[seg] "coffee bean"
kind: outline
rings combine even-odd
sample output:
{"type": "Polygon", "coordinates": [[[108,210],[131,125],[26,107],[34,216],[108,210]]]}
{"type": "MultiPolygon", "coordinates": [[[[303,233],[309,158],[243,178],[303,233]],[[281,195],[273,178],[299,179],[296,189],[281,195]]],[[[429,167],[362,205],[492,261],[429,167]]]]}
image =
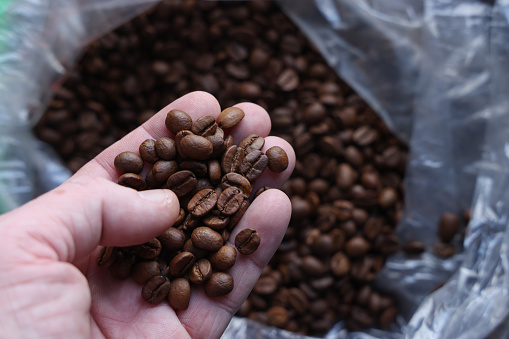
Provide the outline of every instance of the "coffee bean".
{"type": "Polygon", "coordinates": [[[295,89],[296,89],[299,84],[299,78],[297,72],[294,71],[296,70],[291,69],[287,69],[281,73],[277,79],[277,85],[284,91],[291,91],[295,89]]]}
{"type": "Polygon", "coordinates": [[[231,186],[223,190],[217,201],[217,207],[220,212],[225,215],[230,216],[234,214],[238,211],[242,204],[245,198],[243,192],[238,188],[234,186],[231,186]]]}
{"type": "Polygon", "coordinates": [[[169,177],[178,171],[178,165],[176,161],[158,160],[154,165],[150,172],[152,173],[153,179],[156,183],[161,184],[166,183],[169,177]]]}
{"type": "Polygon", "coordinates": [[[325,265],[318,259],[312,256],[307,256],[302,259],[301,266],[302,269],[305,274],[313,276],[317,276],[321,275],[325,273],[327,269],[325,265]]]}
{"type": "Polygon", "coordinates": [[[192,233],[191,238],[193,245],[199,248],[204,249],[210,251],[216,251],[220,249],[223,244],[223,239],[221,235],[217,232],[210,228],[206,227],[197,227],[192,233]]]}
{"type": "Polygon", "coordinates": [[[222,158],[221,166],[223,173],[239,172],[241,164],[244,159],[245,153],[244,149],[238,146],[233,145],[228,147],[224,154],[222,158]]]}
{"type": "Polygon", "coordinates": [[[218,126],[224,129],[229,129],[234,127],[244,118],[245,114],[243,110],[239,108],[235,107],[229,107],[222,111],[217,120],[218,126]]]}
{"type": "Polygon", "coordinates": [[[348,256],[353,257],[358,257],[366,253],[370,248],[370,244],[361,236],[355,236],[348,241],[345,246],[345,250],[348,256]]]}
{"type": "Polygon", "coordinates": [[[216,158],[222,156],[223,153],[226,148],[226,146],[224,138],[224,133],[222,129],[218,127],[214,135],[208,136],[206,137],[211,143],[213,147],[211,158],[216,158]]]}
{"type": "Polygon", "coordinates": [[[387,187],[387,188],[382,189],[378,197],[378,202],[382,207],[387,208],[388,208],[394,204],[397,200],[397,195],[396,191],[392,188],[391,187],[387,187]]]}
{"type": "Polygon", "coordinates": [[[267,310],[268,318],[269,316],[268,324],[271,326],[275,326],[280,328],[284,328],[288,323],[289,320],[289,316],[288,312],[285,308],[278,306],[273,306],[267,310]]]}
{"type": "Polygon", "coordinates": [[[378,320],[379,324],[382,329],[388,329],[391,324],[394,323],[398,311],[396,307],[392,306],[393,307],[388,308],[384,311],[383,311],[378,320]]]}
{"type": "Polygon", "coordinates": [[[230,274],[222,272],[217,272],[212,274],[210,278],[204,285],[205,294],[209,297],[218,297],[223,296],[228,294],[232,291],[234,287],[234,283],[233,278],[230,274]]]}
{"type": "Polygon", "coordinates": [[[351,218],[354,207],[354,206],[350,201],[344,200],[335,200],[333,204],[333,210],[332,210],[337,219],[341,221],[345,221],[351,218]]]}
{"type": "Polygon", "coordinates": [[[141,145],[140,143],[139,151],[141,158],[145,161],[151,163],[155,163],[158,159],[159,161],[159,157],[156,152],[155,145],[155,140],[150,139],[146,139],[141,145]]]}
{"type": "Polygon", "coordinates": [[[114,247],[108,246],[106,246],[101,248],[97,261],[99,267],[108,267],[112,265],[116,258],[117,254],[117,249],[114,247]]]}
{"type": "Polygon", "coordinates": [[[410,241],[404,245],[402,249],[408,254],[413,255],[418,255],[425,251],[425,247],[424,243],[417,241],[410,241]]]}
{"type": "Polygon", "coordinates": [[[149,279],[143,287],[141,295],[144,300],[152,304],[156,304],[159,303],[166,298],[169,292],[170,288],[170,281],[166,277],[160,276],[155,276],[149,279]]]}
{"type": "Polygon", "coordinates": [[[215,207],[218,200],[218,197],[215,191],[209,188],[201,190],[195,194],[191,200],[188,205],[188,210],[193,216],[197,217],[201,217],[207,214],[215,207]]]}
{"type": "Polygon", "coordinates": [[[225,190],[229,187],[236,187],[240,189],[244,194],[247,197],[249,197],[251,193],[252,188],[251,184],[247,178],[237,173],[231,172],[232,173],[228,173],[222,177],[221,184],[222,189],[225,190]]]}
{"type": "Polygon", "coordinates": [[[156,238],[153,239],[141,245],[140,249],[136,252],[137,256],[143,259],[152,259],[156,257],[160,254],[162,247],[160,241],[156,238]]]}
{"type": "Polygon", "coordinates": [[[340,164],[337,170],[336,175],[336,184],[342,189],[347,189],[353,186],[353,185],[357,179],[358,175],[354,170],[349,164],[343,163],[344,164],[340,164]]]}
{"type": "Polygon", "coordinates": [[[157,139],[155,143],[155,148],[157,155],[161,158],[165,160],[173,160],[175,157],[177,153],[176,144],[174,140],[168,137],[162,137],[158,139],[157,139]]]}
{"type": "Polygon", "coordinates": [[[259,233],[255,230],[250,228],[246,228],[237,234],[235,241],[235,245],[238,251],[242,254],[247,255],[252,253],[259,247],[261,239],[259,233]]]}
{"type": "Polygon", "coordinates": [[[122,175],[121,175],[118,180],[118,184],[123,186],[132,188],[139,191],[143,190],[146,188],[146,184],[144,179],[140,176],[136,174],[132,173],[126,173],[122,175]]]}
{"type": "Polygon", "coordinates": [[[189,274],[189,278],[193,284],[204,284],[211,277],[212,273],[212,266],[210,261],[206,259],[199,259],[194,265],[191,270],[189,274]]]}
{"type": "Polygon", "coordinates": [[[214,135],[218,126],[216,122],[215,117],[211,115],[205,115],[201,117],[193,124],[193,125],[191,129],[192,132],[197,135],[204,137],[206,137],[214,135]]]}
{"type": "Polygon", "coordinates": [[[190,284],[186,279],[182,278],[177,278],[172,281],[170,287],[168,294],[168,300],[170,305],[175,311],[180,310],[185,310],[188,308],[190,300],[191,292],[190,284]]]}
{"type": "Polygon", "coordinates": [[[192,124],[192,118],[186,113],[182,111],[173,109],[168,113],[165,122],[167,129],[175,135],[182,130],[191,130],[192,124]]]}
{"type": "Polygon", "coordinates": [[[381,219],[372,217],[373,218],[368,218],[365,223],[363,229],[363,234],[367,239],[372,240],[376,238],[381,232],[383,227],[383,222],[381,219]]]}
{"type": "Polygon", "coordinates": [[[245,151],[246,155],[251,152],[256,150],[260,151],[263,147],[265,142],[265,139],[255,134],[251,134],[242,141],[239,143],[239,147],[243,149],[245,151]]]}
{"type": "Polygon", "coordinates": [[[185,243],[184,242],[183,251],[189,252],[193,254],[194,255],[196,259],[200,259],[209,255],[209,251],[194,246],[191,239],[187,239],[185,243]]]}
{"type": "Polygon", "coordinates": [[[203,223],[204,225],[213,229],[218,230],[222,229],[227,226],[230,220],[229,217],[222,214],[218,211],[214,209],[211,213],[203,218],[203,223]]]}
{"type": "Polygon", "coordinates": [[[286,153],[283,149],[278,146],[273,146],[266,151],[266,155],[268,159],[268,166],[270,170],[276,173],[280,173],[284,171],[288,166],[289,161],[286,153]]]}
{"type": "Polygon", "coordinates": [[[308,309],[309,305],[309,301],[305,294],[300,290],[297,288],[290,288],[289,291],[288,301],[289,303],[298,314],[302,314],[308,309]]]}
{"type": "Polygon", "coordinates": [[[145,284],[148,280],[157,275],[161,274],[159,263],[156,261],[144,261],[138,263],[134,265],[132,275],[135,282],[139,284],[145,284]]]}
{"type": "Polygon", "coordinates": [[[260,187],[256,192],[255,191],[254,198],[256,198],[262,193],[270,189],[272,189],[272,187],[268,186],[264,186],[260,187]]]}
{"type": "Polygon", "coordinates": [[[179,251],[183,247],[185,240],[185,234],[180,230],[174,227],[170,227],[172,228],[167,229],[164,233],[157,237],[161,244],[164,250],[170,252],[174,252],[179,251]]]}
{"type": "Polygon", "coordinates": [[[268,157],[260,151],[256,150],[253,150],[246,155],[241,164],[240,169],[240,173],[243,175],[252,183],[263,173],[268,164],[268,157]]]}
{"type": "Polygon", "coordinates": [[[183,154],[193,159],[202,160],[207,160],[212,155],[213,149],[212,143],[207,139],[201,136],[191,134],[184,137],[181,141],[179,147],[183,154]]]}
{"type": "Polygon", "coordinates": [[[196,259],[193,253],[185,251],[176,255],[171,261],[169,265],[169,273],[173,276],[179,277],[185,274],[192,268],[194,264],[196,259]]]}
{"type": "Polygon", "coordinates": [[[440,219],[439,224],[439,235],[443,242],[450,242],[459,230],[459,218],[455,214],[449,213],[443,213],[440,219]]]}
{"type": "Polygon", "coordinates": [[[338,252],[332,256],[330,266],[331,264],[331,270],[334,275],[339,276],[343,276],[347,274],[350,270],[350,261],[346,255],[342,252],[338,252]]]}
{"type": "Polygon", "coordinates": [[[209,160],[207,164],[207,169],[209,176],[209,178],[212,183],[212,184],[217,185],[221,180],[221,175],[222,175],[220,162],[217,160],[209,160]]]}
{"type": "Polygon", "coordinates": [[[362,146],[367,146],[374,142],[378,137],[378,132],[368,126],[362,126],[355,130],[355,131],[353,135],[353,140],[357,145],[362,146]]]}
{"type": "Polygon", "coordinates": [[[230,221],[228,225],[228,230],[233,230],[235,226],[236,226],[247,210],[249,204],[247,200],[244,200],[241,204],[238,210],[230,217],[230,221]]]}
{"type": "Polygon", "coordinates": [[[170,176],[167,181],[167,187],[175,193],[178,197],[182,197],[190,192],[195,188],[197,183],[196,177],[193,172],[186,170],[182,170],[184,171],[179,171],[170,176]]]}
{"type": "Polygon", "coordinates": [[[109,269],[112,275],[113,276],[119,279],[126,279],[129,275],[133,266],[134,262],[134,256],[118,251],[115,260],[109,267],[109,269]]]}
{"type": "Polygon", "coordinates": [[[131,152],[122,152],[115,157],[114,161],[114,165],[117,171],[122,174],[129,173],[140,174],[143,169],[144,164],[142,158],[138,154],[131,152]]]}
{"type": "Polygon", "coordinates": [[[237,252],[234,247],[228,246],[222,246],[218,251],[212,254],[209,258],[210,262],[215,269],[221,271],[225,271],[231,268],[235,264],[237,252]]]}
{"type": "Polygon", "coordinates": [[[182,150],[181,143],[184,137],[191,135],[195,135],[189,130],[180,130],[175,136],[175,140],[174,138],[176,148],[178,153],[182,158],[186,158],[188,157],[182,150]]]}
{"type": "Polygon", "coordinates": [[[446,259],[452,257],[456,252],[453,244],[439,242],[434,245],[434,251],[436,255],[442,258],[446,259]]]}

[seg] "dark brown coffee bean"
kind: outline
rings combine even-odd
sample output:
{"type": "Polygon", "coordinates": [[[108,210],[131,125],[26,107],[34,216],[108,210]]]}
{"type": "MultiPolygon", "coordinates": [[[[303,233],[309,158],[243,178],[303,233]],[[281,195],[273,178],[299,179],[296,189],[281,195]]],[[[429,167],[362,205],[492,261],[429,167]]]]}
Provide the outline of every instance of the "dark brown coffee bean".
{"type": "Polygon", "coordinates": [[[222,246],[218,251],[212,254],[209,258],[210,262],[215,269],[219,271],[225,271],[231,268],[235,264],[237,252],[234,247],[228,246],[222,246]]]}
{"type": "Polygon", "coordinates": [[[145,182],[148,187],[154,189],[160,188],[165,182],[161,183],[157,181],[154,177],[152,170],[148,171],[145,178],[145,182]]]}
{"type": "Polygon", "coordinates": [[[224,145],[225,149],[227,149],[232,146],[233,146],[233,137],[232,135],[228,135],[224,137],[224,145]]]}
{"type": "Polygon", "coordinates": [[[200,225],[201,223],[201,219],[199,218],[197,218],[190,214],[187,214],[179,228],[180,229],[184,231],[189,231],[194,229],[200,225]]]}
{"type": "Polygon", "coordinates": [[[189,283],[186,279],[182,278],[177,278],[172,281],[170,287],[168,294],[168,300],[170,305],[175,311],[180,310],[186,310],[189,305],[191,293],[191,288],[189,283]]]}
{"type": "Polygon", "coordinates": [[[159,184],[161,184],[166,183],[169,177],[178,171],[178,165],[176,161],[174,161],[158,160],[154,165],[151,171],[153,176],[153,179],[159,184]]]}
{"type": "Polygon", "coordinates": [[[236,226],[247,210],[249,204],[247,200],[244,200],[241,204],[237,212],[230,217],[230,221],[228,225],[228,230],[233,230],[235,226],[236,226]]]}
{"type": "Polygon", "coordinates": [[[176,255],[171,261],[169,265],[169,273],[173,276],[177,276],[175,277],[181,276],[185,274],[192,268],[194,264],[196,259],[193,253],[185,251],[176,255]]]}
{"type": "Polygon", "coordinates": [[[358,168],[359,167],[364,163],[364,158],[362,154],[357,147],[353,146],[350,146],[346,147],[343,153],[343,155],[345,159],[348,163],[354,167],[358,168]]]}
{"type": "Polygon", "coordinates": [[[325,108],[322,104],[315,102],[305,108],[304,112],[303,119],[305,123],[310,124],[315,124],[321,122],[326,117],[327,113],[326,109],[325,108]]]}
{"type": "Polygon", "coordinates": [[[198,227],[192,232],[191,237],[194,246],[203,249],[210,251],[216,251],[220,249],[223,244],[223,238],[219,233],[208,227],[198,227]]]}
{"type": "Polygon", "coordinates": [[[188,204],[188,209],[189,213],[195,217],[201,217],[209,213],[216,205],[218,197],[215,191],[211,189],[204,189],[196,193],[188,204]]]}
{"type": "Polygon", "coordinates": [[[443,213],[440,219],[439,224],[439,235],[443,242],[450,242],[457,233],[459,229],[459,218],[455,214],[449,213],[443,213]]]}
{"type": "Polygon", "coordinates": [[[139,284],[145,284],[148,280],[157,275],[161,274],[159,263],[156,261],[144,261],[138,263],[134,265],[132,275],[135,282],[139,284]]]}
{"type": "Polygon", "coordinates": [[[202,160],[207,160],[211,156],[213,151],[213,147],[211,142],[205,138],[201,136],[191,134],[184,137],[181,141],[179,147],[180,151],[185,155],[193,159],[202,160]]]}
{"type": "Polygon", "coordinates": [[[332,256],[330,265],[332,273],[337,276],[345,276],[350,270],[350,261],[348,257],[342,252],[338,252],[332,256]]]}
{"type": "Polygon", "coordinates": [[[199,248],[193,245],[192,241],[193,240],[189,239],[184,243],[183,250],[183,251],[192,253],[195,257],[196,259],[200,259],[209,255],[210,252],[204,249],[199,248]]]}
{"type": "Polygon", "coordinates": [[[129,173],[140,174],[143,169],[144,164],[142,158],[137,154],[133,152],[122,152],[115,157],[114,161],[114,165],[117,171],[122,174],[129,173]]]}
{"type": "Polygon", "coordinates": [[[224,243],[228,242],[229,238],[230,238],[231,234],[230,230],[228,228],[224,228],[220,230],[220,233],[223,239],[224,243]]]}
{"type": "Polygon", "coordinates": [[[160,302],[166,298],[169,292],[170,288],[170,282],[167,277],[159,276],[155,276],[147,281],[142,290],[141,295],[144,300],[152,304],[156,304],[160,302]]]}
{"type": "Polygon", "coordinates": [[[436,255],[442,258],[446,259],[452,257],[456,252],[453,244],[447,243],[439,242],[434,245],[434,251],[436,255]]]}
{"type": "Polygon", "coordinates": [[[191,135],[195,135],[189,130],[180,130],[175,136],[175,140],[174,138],[176,148],[179,155],[183,158],[187,158],[188,156],[184,153],[183,152],[181,147],[181,143],[184,137],[191,135]]]}
{"type": "Polygon", "coordinates": [[[211,143],[213,147],[213,151],[211,157],[212,158],[216,158],[222,156],[223,153],[226,148],[226,145],[224,139],[224,133],[222,129],[218,127],[214,135],[206,137],[211,143]]]}
{"type": "Polygon", "coordinates": [[[126,173],[122,175],[121,175],[118,180],[118,184],[123,186],[132,188],[139,191],[143,190],[146,188],[146,184],[143,178],[140,176],[136,174],[132,173],[126,173]]]}
{"type": "Polygon", "coordinates": [[[189,274],[189,277],[192,283],[197,284],[204,284],[211,277],[212,273],[212,266],[210,261],[206,259],[199,259],[194,265],[191,270],[189,274]]]}
{"type": "Polygon", "coordinates": [[[383,227],[383,220],[379,218],[375,218],[373,217],[366,220],[366,221],[363,228],[363,234],[367,239],[372,240],[376,238],[381,232],[383,227]]]}
{"type": "Polygon", "coordinates": [[[238,187],[232,186],[227,188],[222,192],[217,201],[217,207],[220,212],[225,215],[229,216],[235,214],[239,209],[243,202],[245,198],[243,193],[238,187]]]}
{"type": "Polygon", "coordinates": [[[111,273],[115,278],[122,279],[126,279],[129,275],[134,264],[134,256],[131,254],[123,253],[122,251],[118,251],[114,262],[108,267],[111,273]]]}
{"type": "Polygon", "coordinates": [[[185,236],[183,232],[175,227],[170,227],[172,228],[167,229],[164,233],[157,237],[161,244],[163,249],[168,252],[175,252],[181,250],[184,244],[185,240],[185,236]]]}
{"type": "Polygon", "coordinates": [[[425,250],[425,244],[419,241],[410,241],[404,245],[402,249],[408,254],[413,255],[418,255],[424,252],[425,250]]]}
{"type": "Polygon", "coordinates": [[[278,146],[273,146],[266,151],[266,155],[268,159],[268,166],[270,170],[276,173],[280,173],[284,171],[288,166],[289,162],[288,157],[286,153],[283,149],[278,146]]]}
{"type": "Polygon", "coordinates": [[[287,69],[281,73],[277,79],[277,84],[280,88],[282,90],[287,92],[296,89],[299,84],[299,77],[296,71],[292,69],[287,69]]]}
{"type": "Polygon", "coordinates": [[[281,328],[285,328],[285,327],[288,323],[289,319],[289,315],[287,310],[285,308],[278,306],[273,306],[267,310],[268,318],[268,324],[271,326],[275,326],[281,328]]]}
{"type": "Polygon", "coordinates": [[[243,175],[252,183],[263,173],[268,164],[268,157],[260,151],[254,150],[247,154],[241,164],[240,169],[240,173],[243,175]]]}
{"type": "Polygon", "coordinates": [[[224,129],[234,128],[233,127],[235,126],[244,118],[245,114],[243,110],[237,107],[229,107],[222,111],[217,120],[218,126],[224,129]]]}
{"type": "Polygon", "coordinates": [[[204,285],[205,294],[209,297],[218,297],[223,296],[228,294],[232,291],[234,287],[234,283],[233,278],[230,274],[222,272],[215,272],[211,277],[204,285]]]}
{"type": "Polygon", "coordinates": [[[176,144],[174,140],[168,137],[162,137],[158,139],[157,139],[155,143],[155,149],[157,154],[161,159],[168,160],[173,160],[175,157],[177,153],[176,144]]]}
{"type": "Polygon", "coordinates": [[[255,191],[254,198],[256,198],[261,194],[266,191],[270,189],[274,189],[272,187],[268,186],[264,186],[260,187],[256,192],[255,191]]]}
{"type": "Polygon", "coordinates": [[[191,129],[192,132],[197,135],[204,137],[206,137],[214,135],[218,126],[216,122],[215,117],[211,115],[205,115],[201,117],[193,124],[193,125],[191,129]]]}
{"type": "Polygon", "coordinates": [[[243,160],[245,156],[245,152],[242,148],[235,145],[231,145],[233,146],[228,147],[224,154],[222,158],[221,166],[223,173],[238,172],[240,171],[240,167],[243,160]]]}
{"type": "Polygon", "coordinates": [[[213,229],[218,230],[225,228],[228,224],[230,220],[229,217],[222,214],[218,211],[214,209],[211,213],[203,218],[203,223],[204,225],[213,229]]]}
{"type": "Polygon", "coordinates": [[[370,246],[369,242],[365,240],[362,236],[355,236],[348,241],[345,246],[345,250],[348,256],[353,257],[358,257],[365,254],[370,248],[370,246]]]}
{"type": "Polygon", "coordinates": [[[357,179],[358,175],[355,171],[349,164],[343,163],[344,164],[340,164],[337,170],[336,175],[336,184],[342,189],[348,189],[353,186],[355,182],[357,179]]]}
{"type": "Polygon", "coordinates": [[[156,152],[155,145],[155,140],[150,139],[146,139],[139,147],[139,151],[141,158],[145,161],[151,163],[155,163],[158,159],[159,161],[159,157],[156,152]]]}
{"type": "Polygon", "coordinates": [[[235,238],[235,245],[238,251],[242,254],[247,255],[252,253],[259,247],[261,239],[259,233],[255,230],[250,228],[246,228],[239,232],[235,238]]]}
{"type": "Polygon", "coordinates": [[[140,249],[136,252],[137,256],[143,259],[153,259],[157,257],[160,253],[162,248],[160,241],[156,238],[153,239],[141,245],[140,249]]]}
{"type": "Polygon", "coordinates": [[[313,276],[317,276],[321,275],[325,273],[327,269],[325,265],[318,259],[312,256],[307,256],[302,259],[301,266],[302,269],[305,274],[313,276]]]}
{"type": "Polygon", "coordinates": [[[175,193],[179,198],[193,191],[196,186],[197,182],[196,176],[192,172],[187,170],[182,170],[184,171],[179,171],[170,176],[167,181],[167,187],[175,193]]]}
{"type": "Polygon", "coordinates": [[[336,217],[339,221],[345,221],[350,219],[351,218],[354,207],[354,206],[350,201],[344,200],[337,200],[333,202],[333,207],[332,211],[336,217]]]}
{"type": "Polygon", "coordinates": [[[355,130],[353,136],[353,140],[357,145],[362,146],[367,146],[374,142],[378,137],[378,132],[370,127],[368,126],[362,126],[355,130]]]}
{"type": "Polygon", "coordinates": [[[108,267],[112,265],[116,258],[117,254],[117,250],[115,247],[109,246],[104,246],[106,247],[102,247],[98,256],[97,263],[99,267],[108,267]]]}
{"type": "Polygon", "coordinates": [[[221,180],[222,173],[221,168],[220,162],[217,160],[209,160],[207,164],[207,168],[209,176],[209,178],[212,183],[212,184],[217,185],[221,180]]]}
{"type": "Polygon", "coordinates": [[[394,306],[392,306],[383,311],[378,320],[378,324],[379,323],[381,328],[384,329],[388,329],[392,323],[394,323],[395,320],[398,312],[397,308],[394,306]]]}
{"type": "Polygon", "coordinates": [[[255,134],[251,134],[242,141],[239,143],[239,147],[243,149],[245,152],[247,154],[251,152],[256,150],[260,150],[264,147],[265,139],[255,134]]]}
{"type": "Polygon", "coordinates": [[[221,184],[222,189],[225,190],[229,187],[236,187],[240,189],[244,194],[248,198],[251,193],[252,188],[251,184],[247,178],[237,173],[231,172],[232,173],[228,173],[222,177],[221,184]]]}
{"type": "Polygon", "coordinates": [[[182,111],[178,110],[171,110],[167,115],[165,122],[167,129],[171,132],[176,135],[179,131],[184,130],[191,130],[192,124],[192,118],[186,113],[182,111]]]}
{"type": "Polygon", "coordinates": [[[300,289],[296,288],[290,288],[289,291],[288,301],[289,303],[298,314],[302,314],[308,309],[309,305],[309,301],[306,295],[300,289]]]}
{"type": "Polygon", "coordinates": [[[388,187],[381,190],[378,197],[378,203],[384,208],[388,208],[392,206],[397,200],[397,193],[393,188],[389,187],[388,187]]]}

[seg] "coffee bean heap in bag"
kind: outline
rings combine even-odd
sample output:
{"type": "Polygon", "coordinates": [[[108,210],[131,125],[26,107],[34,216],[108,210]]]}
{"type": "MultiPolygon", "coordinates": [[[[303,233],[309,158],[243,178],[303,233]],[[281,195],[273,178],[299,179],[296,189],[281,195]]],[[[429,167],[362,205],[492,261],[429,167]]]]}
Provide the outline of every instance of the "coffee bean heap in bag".
{"type": "MultiPolygon", "coordinates": [[[[248,208],[249,200],[256,180],[268,166],[273,172],[280,173],[288,167],[288,157],[284,150],[277,146],[268,149],[266,154],[261,151],[265,142],[264,138],[254,134],[250,135],[237,145],[233,145],[233,138],[224,131],[235,127],[244,117],[244,113],[240,108],[232,107],[222,111],[217,120],[212,115],[205,115],[193,122],[188,114],[179,110],[171,110],[167,115],[165,123],[168,129],[175,137],[162,137],[156,140],[147,139],[139,146],[139,153],[125,151],[117,155],[114,161],[114,166],[120,174],[118,184],[138,190],[165,188],[173,191],[179,198],[181,208],[177,221],[161,235],[143,244],[121,248],[103,247],[98,258],[98,266],[108,267],[115,277],[123,279],[131,275],[136,282],[143,286],[140,296],[147,302],[155,304],[168,299],[170,306],[177,310],[188,309],[192,285],[202,285],[207,296],[220,297],[230,293],[234,287],[233,277],[227,272],[235,263],[238,250],[243,256],[255,252],[261,241],[259,233],[255,229],[247,228],[239,232],[234,241],[236,249],[227,244],[231,233],[248,208]],[[145,175],[143,169],[148,162],[151,167],[145,175]]],[[[269,187],[263,187],[256,192],[256,197],[269,187]]]]}

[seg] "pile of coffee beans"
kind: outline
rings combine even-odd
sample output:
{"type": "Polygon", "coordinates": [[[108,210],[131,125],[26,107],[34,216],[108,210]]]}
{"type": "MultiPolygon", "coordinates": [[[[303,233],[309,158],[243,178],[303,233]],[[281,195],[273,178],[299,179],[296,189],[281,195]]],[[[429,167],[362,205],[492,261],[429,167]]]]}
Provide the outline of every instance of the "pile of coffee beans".
{"type": "MultiPolygon", "coordinates": [[[[373,326],[388,328],[398,312],[391,298],[372,289],[371,282],[389,255],[401,248],[394,231],[402,212],[404,189],[402,184],[407,154],[407,147],[394,136],[366,103],[348,86],[342,82],[305,37],[272,1],[222,1],[166,0],[131,21],[91,43],[81,61],[65,80],[36,129],[37,136],[55,147],[70,169],[76,170],[102,150],[153,115],[156,109],[193,90],[204,90],[215,95],[224,108],[246,100],[256,103],[269,110],[272,123],[272,133],[290,142],[297,154],[296,168],[291,179],[282,189],[291,197],[293,211],[292,220],[283,242],[238,314],[266,324],[309,335],[323,335],[338,319],[344,319],[351,330],[373,326]]],[[[145,180],[161,182],[165,168],[154,172],[145,180]]],[[[157,141],[149,141],[143,147],[149,155],[157,141]]],[[[170,143],[165,139],[158,144],[170,143]]]]}
{"type": "MultiPolygon", "coordinates": [[[[207,296],[212,297],[224,296],[234,289],[233,277],[227,271],[235,264],[237,252],[234,248],[225,244],[229,239],[231,232],[247,210],[254,183],[268,166],[273,172],[282,173],[288,166],[288,156],[279,146],[269,148],[266,155],[261,151],[265,139],[253,134],[244,139],[238,146],[233,144],[233,138],[222,130],[235,127],[246,115],[240,108],[230,107],[221,112],[217,122],[214,116],[205,115],[193,122],[188,114],[179,110],[171,110],[167,115],[165,123],[169,131],[174,134],[176,138],[162,137],[156,140],[148,139],[139,146],[139,154],[127,151],[116,155],[114,165],[120,176],[117,183],[138,190],[165,188],[172,190],[179,198],[181,208],[177,221],[161,235],[143,244],[122,248],[102,248],[98,260],[98,266],[109,267],[112,274],[118,278],[126,278],[131,274],[136,282],[143,285],[141,297],[148,302],[155,304],[167,299],[175,310],[186,310],[190,302],[191,288],[190,282],[195,285],[202,285],[207,296]],[[152,166],[145,174],[145,179],[141,175],[146,162],[152,166]]],[[[249,255],[257,249],[261,240],[257,231],[249,227],[239,232],[235,239],[235,246],[242,255],[249,255]]]]}

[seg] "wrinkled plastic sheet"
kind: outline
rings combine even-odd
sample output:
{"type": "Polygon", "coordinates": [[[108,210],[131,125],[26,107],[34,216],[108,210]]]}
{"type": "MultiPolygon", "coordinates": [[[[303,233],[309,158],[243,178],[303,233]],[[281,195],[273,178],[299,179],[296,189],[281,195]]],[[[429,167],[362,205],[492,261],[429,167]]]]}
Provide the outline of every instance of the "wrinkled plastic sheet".
{"type": "MultiPolygon", "coordinates": [[[[401,254],[391,257],[375,282],[379,288],[396,296],[403,314],[389,331],[372,330],[348,334],[341,321],[328,334],[327,338],[500,338],[508,335],[508,248],[508,170],[509,146],[507,142],[509,99],[506,93],[509,67],[509,1],[399,0],[279,0],[281,7],[316,45],[333,69],[369,102],[396,134],[409,143],[411,150],[406,179],[406,211],[398,229],[402,242],[418,239],[426,244],[428,251],[417,259],[409,259],[401,254]],[[460,212],[471,206],[473,214],[463,246],[465,251],[447,260],[438,260],[432,253],[438,219],[443,211],[460,212]],[[429,295],[438,284],[448,280],[444,287],[429,295]]],[[[58,86],[86,43],[154,4],[157,0],[17,0],[7,5],[0,19],[0,193],[0,210],[9,210],[63,181],[69,174],[32,136],[30,130],[40,117],[53,89],[58,86]]],[[[299,335],[268,327],[243,319],[234,318],[223,338],[303,338],[299,335]]],[[[459,238],[455,247],[460,249],[462,244],[459,238]]]]}

